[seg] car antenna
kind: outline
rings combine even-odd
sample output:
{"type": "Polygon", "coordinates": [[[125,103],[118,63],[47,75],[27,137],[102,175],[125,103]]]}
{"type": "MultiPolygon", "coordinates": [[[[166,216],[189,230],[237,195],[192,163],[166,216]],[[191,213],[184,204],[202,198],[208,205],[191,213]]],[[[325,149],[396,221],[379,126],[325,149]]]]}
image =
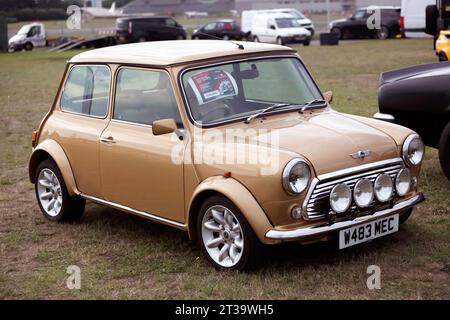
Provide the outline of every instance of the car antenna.
{"type": "MultiPolygon", "coordinates": [[[[213,39],[220,40],[225,40],[221,38],[213,35],[208,34],[201,32],[197,32],[197,34],[203,35],[209,37],[213,39]]],[[[237,46],[239,50],[244,50],[245,48],[242,44],[235,42],[231,40],[226,40],[229,42],[237,46]]]]}

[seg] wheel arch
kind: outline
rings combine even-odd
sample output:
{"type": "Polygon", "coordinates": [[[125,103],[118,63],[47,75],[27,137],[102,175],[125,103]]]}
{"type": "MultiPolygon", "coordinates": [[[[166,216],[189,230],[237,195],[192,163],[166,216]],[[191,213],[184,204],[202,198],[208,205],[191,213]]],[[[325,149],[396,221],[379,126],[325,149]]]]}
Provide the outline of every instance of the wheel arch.
{"type": "Polygon", "coordinates": [[[81,194],[77,188],[75,180],[70,163],[63,149],[56,141],[49,139],[40,144],[34,149],[29,161],[29,167],[28,165],[29,174],[29,178],[32,184],[36,183],[35,179],[36,171],[39,164],[46,159],[50,159],[54,161],[60,170],[67,188],[68,193],[72,196],[81,194]]]}
{"type": "Polygon", "coordinates": [[[221,176],[214,176],[205,180],[197,187],[192,196],[189,204],[188,215],[188,231],[190,239],[196,240],[196,229],[198,212],[203,202],[208,198],[214,195],[220,195],[226,197],[235,204],[244,216],[261,242],[267,244],[277,243],[265,237],[266,232],[273,228],[267,216],[259,204],[247,188],[246,188],[239,182],[232,178],[225,178],[221,176]]]}

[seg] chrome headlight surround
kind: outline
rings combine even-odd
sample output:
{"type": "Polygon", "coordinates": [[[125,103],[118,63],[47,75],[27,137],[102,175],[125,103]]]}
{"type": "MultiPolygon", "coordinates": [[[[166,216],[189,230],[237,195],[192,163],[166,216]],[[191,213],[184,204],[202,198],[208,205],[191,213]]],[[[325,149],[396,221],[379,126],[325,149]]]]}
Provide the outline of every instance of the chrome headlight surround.
{"type": "Polygon", "coordinates": [[[299,158],[295,158],[288,162],[283,171],[282,178],[282,184],[285,191],[289,194],[294,196],[300,194],[306,190],[310,182],[311,178],[311,171],[308,164],[303,160],[299,158]]]}
{"type": "Polygon", "coordinates": [[[361,208],[365,208],[369,207],[372,203],[374,198],[374,188],[372,183],[369,179],[363,178],[359,180],[356,182],[353,192],[353,198],[357,206],[361,208]]]}
{"type": "Polygon", "coordinates": [[[424,143],[418,134],[415,133],[408,136],[405,141],[403,145],[402,151],[402,155],[403,159],[407,165],[407,166],[412,167],[420,165],[424,159],[425,149],[424,143]]]}
{"type": "Polygon", "coordinates": [[[340,184],[335,185],[331,191],[329,200],[331,209],[336,213],[340,214],[348,211],[351,206],[353,199],[352,190],[347,184],[343,183],[338,183],[340,184]]]}

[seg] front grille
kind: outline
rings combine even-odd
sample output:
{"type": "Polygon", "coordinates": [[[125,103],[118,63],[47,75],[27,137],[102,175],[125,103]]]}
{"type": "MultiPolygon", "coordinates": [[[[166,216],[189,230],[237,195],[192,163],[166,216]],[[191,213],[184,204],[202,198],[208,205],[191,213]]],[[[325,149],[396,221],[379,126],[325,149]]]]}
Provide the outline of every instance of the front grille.
{"type": "MultiPolygon", "coordinates": [[[[334,177],[328,177],[324,179],[319,179],[314,181],[311,186],[312,190],[308,194],[304,204],[304,217],[308,220],[315,220],[325,218],[334,214],[329,203],[329,198],[331,191],[336,184],[341,183],[345,183],[353,190],[356,183],[359,179],[364,178],[369,179],[373,184],[376,178],[382,173],[386,173],[390,175],[394,182],[396,176],[401,169],[404,168],[402,160],[397,162],[379,165],[374,164],[374,167],[367,169],[351,173],[343,176],[341,175],[334,177]]],[[[360,209],[353,203],[351,207],[351,212],[353,213],[364,214],[364,211],[371,211],[377,206],[386,205],[381,203],[379,203],[375,198],[370,208],[360,209]]],[[[394,189],[394,199],[395,197],[395,187],[394,189]]]]}

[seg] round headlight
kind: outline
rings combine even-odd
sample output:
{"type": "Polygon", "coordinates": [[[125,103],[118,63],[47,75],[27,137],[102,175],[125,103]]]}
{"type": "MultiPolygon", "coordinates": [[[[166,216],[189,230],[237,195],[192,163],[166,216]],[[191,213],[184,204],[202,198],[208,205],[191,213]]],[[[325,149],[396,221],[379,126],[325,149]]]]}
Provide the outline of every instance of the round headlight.
{"type": "Polygon", "coordinates": [[[419,135],[415,134],[411,134],[411,135],[407,137],[403,145],[403,158],[408,166],[415,166],[420,165],[424,157],[425,147],[423,142],[419,135]]]}
{"type": "Polygon", "coordinates": [[[397,175],[395,183],[396,191],[399,196],[403,196],[407,194],[410,190],[411,186],[411,175],[409,170],[407,169],[402,169],[397,175]]]}
{"type": "Polygon", "coordinates": [[[287,193],[292,195],[296,195],[301,193],[306,190],[310,180],[311,176],[310,170],[308,165],[304,161],[300,159],[292,159],[286,166],[283,172],[282,181],[283,186],[287,193]]]}
{"type": "Polygon", "coordinates": [[[364,208],[370,206],[373,200],[374,196],[374,191],[373,186],[370,180],[366,179],[361,179],[355,184],[354,191],[354,198],[355,202],[359,207],[364,208]]]}
{"type": "Polygon", "coordinates": [[[374,191],[375,189],[375,195],[378,201],[382,202],[386,202],[390,200],[392,196],[393,192],[393,183],[391,178],[388,174],[384,173],[376,177],[374,191]]]}
{"type": "Polygon", "coordinates": [[[330,205],[333,211],[337,213],[343,213],[347,211],[350,207],[352,200],[352,194],[351,189],[344,183],[343,183],[336,185],[332,190],[330,196],[330,205]]]}

